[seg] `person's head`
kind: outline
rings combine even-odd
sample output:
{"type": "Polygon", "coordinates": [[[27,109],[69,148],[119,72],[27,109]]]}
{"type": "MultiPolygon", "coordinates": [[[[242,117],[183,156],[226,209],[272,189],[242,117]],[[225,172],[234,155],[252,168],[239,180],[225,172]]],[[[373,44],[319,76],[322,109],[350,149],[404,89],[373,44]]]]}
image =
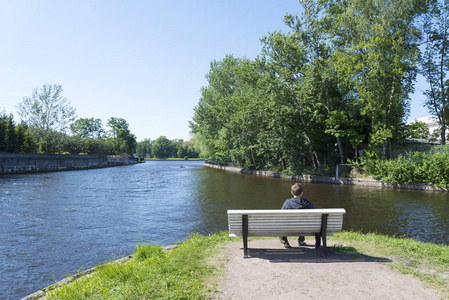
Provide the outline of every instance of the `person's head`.
{"type": "Polygon", "coordinates": [[[294,196],[301,196],[303,192],[303,188],[301,184],[299,183],[295,183],[297,184],[292,185],[291,190],[291,194],[294,196]]]}

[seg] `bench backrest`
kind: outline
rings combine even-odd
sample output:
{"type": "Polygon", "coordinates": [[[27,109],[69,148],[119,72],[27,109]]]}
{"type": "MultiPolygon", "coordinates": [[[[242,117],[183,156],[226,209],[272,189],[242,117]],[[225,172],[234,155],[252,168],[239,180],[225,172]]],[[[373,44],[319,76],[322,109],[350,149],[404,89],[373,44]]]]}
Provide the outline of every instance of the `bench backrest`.
{"type": "Polygon", "coordinates": [[[243,235],[242,230],[242,215],[248,215],[248,236],[295,236],[319,233],[321,229],[322,214],[328,214],[327,235],[331,235],[335,232],[341,231],[343,222],[343,215],[346,211],[342,208],[334,208],[332,209],[320,209],[268,210],[227,210],[228,215],[229,235],[239,237],[243,235]]]}

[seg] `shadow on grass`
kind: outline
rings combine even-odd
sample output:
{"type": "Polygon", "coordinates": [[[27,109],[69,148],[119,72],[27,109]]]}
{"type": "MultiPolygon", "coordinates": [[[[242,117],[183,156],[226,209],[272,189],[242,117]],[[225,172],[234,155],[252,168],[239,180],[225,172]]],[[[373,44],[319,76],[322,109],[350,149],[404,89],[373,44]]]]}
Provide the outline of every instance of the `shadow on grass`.
{"type": "MultiPolygon", "coordinates": [[[[304,247],[294,247],[286,249],[251,248],[248,249],[249,258],[256,258],[269,260],[272,263],[334,263],[357,262],[392,262],[392,260],[385,258],[371,256],[359,253],[354,247],[336,246],[327,247],[327,254],[323,253],[323,247],[316,249],[312,246],[306,246],[304,247]]],[[[242,250],[242,256],[243,254],[243,248],[242,250]]]]}

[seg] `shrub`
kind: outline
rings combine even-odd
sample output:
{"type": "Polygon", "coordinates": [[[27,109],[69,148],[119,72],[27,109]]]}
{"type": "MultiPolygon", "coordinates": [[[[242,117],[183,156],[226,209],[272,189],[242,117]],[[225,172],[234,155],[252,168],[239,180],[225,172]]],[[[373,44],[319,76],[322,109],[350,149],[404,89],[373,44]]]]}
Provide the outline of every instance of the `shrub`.
{"type": "MultiPolygon", "coordinates": [[[[408,183],[421,183],[432,184],[441,187],[448,187],[449,183],[449,146],[434,147],[430,152],[408,152],[406,157],[400,155],[397,159],[379,160],[365,160],[363,166],[374,178],[391,184],[408,183]]],[[[360,168],[360,165],[355,164],[360,168]]]]}

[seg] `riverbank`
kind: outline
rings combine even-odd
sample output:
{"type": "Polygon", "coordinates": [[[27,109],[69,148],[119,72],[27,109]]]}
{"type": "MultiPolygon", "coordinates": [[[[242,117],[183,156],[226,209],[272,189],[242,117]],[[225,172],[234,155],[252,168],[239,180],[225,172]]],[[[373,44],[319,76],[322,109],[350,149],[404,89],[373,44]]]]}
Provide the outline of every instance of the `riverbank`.
{"type": "Polygon", "coordinates": [[[134,158],[128,156],[116,155],[83,155],[49,154],[10,153],[0,153],[0,175],[22,174],[27,173],[51,172],[62,171],[79,170],[94,169],[134,164],[135,162],[134,158]]]}
{"type": "Polygon", "coordinates": [[[166,251],[157,245],[139,245],[133,257],[125,262],[99,266],[93,271],[55,290],[49,290],[38,297],[28,297],[23,299],[42,299],[43,295],[50,299],[140,299],[144,298],[173,299],[297,299],[299,294],[305,299],[315,299],[332,295],[336,299],[350,299],[368,297],[372,299],[439,299],[449,297],[449,250],[447,246],[424,243],[413,240],[370,234],[365,235],[351,232],[338,233],[329,239],[330,257],[324,257],[312,246],[283,248],[277,239],[250,239],[249,245],[251,258],[243,260],[242,239],[230,239],[226,232],[217,232],[210,236],[192,235],[189,239],[166,251]]]}
{"type": "Polygon", "coordinates": [[[401,189],[407,189],[429,191],[448,192],[449,189],[426,184],[388,184],[374,179],[366,178],[352,178],[332,177],[311,175],[293,176],[288,176],[280,173],[269,171],[246,170],[241,168],[236,167],[216,165],[209,163],[205,163],[206,168],[207,167],[223,170],[229,172],[244,174],[261,176],[274,178],[278,178],[286,180],[314,183],[339,184],[346,185],[357,185],[364,186],[381,187],[401,189]]]}

